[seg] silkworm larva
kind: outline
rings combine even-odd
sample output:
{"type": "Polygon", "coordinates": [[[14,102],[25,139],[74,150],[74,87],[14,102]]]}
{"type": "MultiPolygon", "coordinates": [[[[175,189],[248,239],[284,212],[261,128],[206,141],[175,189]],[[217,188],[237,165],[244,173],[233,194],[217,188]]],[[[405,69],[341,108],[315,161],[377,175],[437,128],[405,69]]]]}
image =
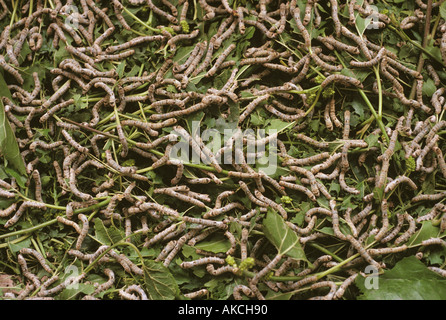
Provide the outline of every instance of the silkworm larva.
{"type": "Polygon", "coordinates": [[[27,265],[26,261],[22,254],[19,253],[17,256],[17,261],[20,266],[22,270],[23,275],[30,280],[33,284],[35,288],[39,288],[40,286],[40,281],[38,277],[34,274],[29,271],[27,265]]]}
{"type": "Polygon", "coordinates": [[[39,147],[45,150],[53,150],[63,144],[63,141],[58,141],[51,143],[47,143],[43,141],[39,140],[35,140],[37,141],[34,141],[30,144],[29,149],[34,152],[36,151],[36,147],[39,147]]]}
{"type": "Polygon", "coordinates": [[[12,203],[11,205],[4,209],[0,210],[0,217],[3,218],[10,216],[16,209],[17,207],[17,203],[12,203]]]}
{"type": "Polygon", "coordinates": [[[69,184],[68,184],[71,191],[74,195],[86,201],[92,200],[93,198],[93,196],[89,194],[82,192],[78,189],[76,183],[76,178],[75,171],[72,167],[70,170],[69,179],[69,184]]]}
{"type": "Polygon", "coordinates": [[[421,223],[422,221],[431,220],[433,219],[441,213],[439,212],[444,212],[446,211],[446,207],[445,205],[441,203],[436,203],[429,213],[426,214],[417,218],[416,221],[417,223],[421,223]]]}
{"type": "Polygon", "coordinates": [[[20,73],[6,62],[3,55],[0,55],[0,67],[1,67],[15,78],[19,84],[23,85],[24,81],[23,77],[20,74],[20,73]]]}
{"type": "Polygon", "coordinates": [[[383,199],[381,203],[381,211],[382,225],[378,232],[375,236],[376,241],[381,241],[384,237],[388,231],[390,225],[389,220],[388,207],[387,200],[383,199]]]}
{"type": "Polygon", "coordinates": [[[345,280],[342,283],[338,288],[335,294],[334,299],[338,299],[342,298],[346,290],[356,279],[359,273],[354,273],[345,280]]]}
{"type": "Polygon", "coordinates": [[[311,39],[310,35],[308,31],[304,25],[300,17],[300,11],[299,7],[295,6],[297,7],[292,11],[291,10],[295,23],[296,21],[296,25],[305,41],[305,47],[308,49],[312,48],[311,47],[311,39]]]}
{"type": "Polygon", "coordinates": [[[115,276],[114,272],[110,269],[109,268],[105,268],[103,272],[108,278],[108,280],[98,286],[97,287],[94,292],[93,295],[95,295],[111,288],[115,282],[115,276]]]}
{"type": "Polygon", "coordinates": [[[48,108],[65,94],[69,89],[71,85],[71,80],[68,80],[46,101],[42,104],[42,109],[44,110],[48,109],[48,108]]]}
{"type": "Polygon", "coordinates": [[[417,185],[408,177],[404,176],[399,176],[393,180],[386,185],[384,192],[386,193],[391,191],[399,184],[404,182],[408,184],[413,190],[415,190],[417,189],[417,185]]]}
{"type": "Polygon", "coordinates": [[[188,241],[188,245],[193,246],[195,246],[195,244],[205,239],[210,235],[214,233],[218,230],[218,228],[212,227],[206,229],[205,230],[196,236],[192,238],[188,241]]]}
{"type": "Polygon", "coordinates": [[[204,219],[214,217],[221,214],[225,213],[233,209],[237,208],[243,210],[244,208],[244,206],[237,202],[232,202],[220,208],[216,208],[212,209],[204,214],[203,217],[204,219]]]}
{"type": "Polygon", "coordinates": [[[380,264],[371,257],[371,256],[361,244],[361,243],[352,236],[351,235],[347,235],[346,237],[347,239],[357,251],[365,261],[379,270],[382,268],[380,264]]]}
{"type": "Polygon", "coordinates": [[[423,162],[423,160],[426,156],[432,149],[436,144],[439,139],[440,139],[439,135],[435,134],[435,135],[425,146],[421,151],[417,158],[416,163],[416,170],[420,170],[422,166],[423,162]]]}
{"type": "Polygon", "coordinates": [[[314,284],[310,286],[310,290],[313,290],[318,289],[322,287],[329,287],[330,289],[328,293],[326,295],[322,296],[318,296],[310,298],[309,300],[333,300],[334,297],[337,291],[338,287],[333,281],[322,281],[314,284]]]}
{"type": "Polygon", "coordinates": [[[422,246],[435,245],[440,245],[444,247],[446,247],[446,241],[440,238],[429,238],[431,239],[423,240],[421,243],[422,246]]]}
{"type": "Polygon", "coordinates": [[[24,201],[20,206],[12,218],[11,218],[5,223],[4,228],[8,228],[16,223],[17,223],[20,218],[25,212],[26,208],[34,208],[45,209],[46,207],[47,206],[43,203],[34,201],[24,201]]]}
{"type": "Polygon", "coordinates": [[[307,169],[295,166],[289,166],[289,169],[294,172],[296,172],[307,177],[309,181],[311,188],[312,193],[317,197],[320,195],[320,192],[318,187],[316,183],[316,179],[313,173],[307,169]]]}
{"type": "Polygon", "coordinates": [[[79,251],[81,247],[84,240],[88,233],[89,229],[89,222],[87,217],[83,214],[79,214],[78,217],[78,218],[82,223],[82,227],[80,230],[78,238],[76,244],[75,248],[79,251]]]}
{"type": "Polygon", "coordinates": [[[236,45],[232,43],[232,44],[227,47],[218,57],[211,69],[206,73],[205,77],[210,77],[214,75],[219,69],[224,61],[236,47],[236,45]]]}
{"type": "MultiPolygon", "coordinates": [[[[250,285],[251,289],[253,289],[252,287],[258,285],[256,284],[269,273],[279,262],[282,259],[283,255],[281,254],[277,254],[273,259],[269,261],[267,265],[263,267],[260,271],[256,273],[252,279],[251,278],[250,285]]],[[[258,290],[257,291],[260,293],[258,290]]]]}
{"type": "Polygon", "coordinates": [[[329,144],[325,142],[320,142],[316,140],[306,136],[303,134],[296,134],[295,137],[300,140],[310,145],[314,146],[318,148],[324,149],[329,147],[329,144]]]}
{"type": "Polygon", "coordinates": [[[185,216],[181,217],[182,220],[190,223],[194,223],[199,224],[204,226],[208,226],[215,227],[226,230],[228,227],[228,225],[223,221],[218,221],[206,219],[197,218],[193,218],[188,216],[185,216]]]}
{"type": "Polygon", "coordinates": [[[168,267],[173,259],[186,242],[195,235],[198,231],[196,230],[192,230],[187,233],[178,239],[175,245],[164,260],[163,265],[167,267],[168,267]]]}
{"type": "Polygon", "coordinates": [[[41,202],[43,202],[42,197],[42,188],[41,179],[39,171],[35,169],[34,171],[33,169],[32,176],[34,181],[35,187],[35,195],[36,201],[41,202]]]}
{"type": "Polygon", "coordinates": [[[446,191],[442,192],[434,194],[421,194],[416,196],[411,199],[411,202],[415,202],[427,200],[430,201],[436,201],[442,199],[446,196],[446,191]]]}
{"type": "Polygon", "coordinates": [[[429,74],[433,80],[436,87],[439,87],[441,83],[441,81],[438,75],[438,74],[434,68],[430,63],[426,63],[426,68],[429,74]]]}
{"type": "Polygon", "coordinates": [[[201,289],[196,291],[187,293],[184,294],[185,297],[191,299],[202,298],[200,297],[208,296],[209,294],[209,290],[207,289],[201,289]]]}
{"type": "MultiPolygon", "coordinates": [[[[160,261],[164,259],[172,249],[176,246],[177,242],[177,240],[172,240],[170,241],[169,241],[160,253],[155,260],[156,261],[160,261]]],[[[189,244],[192,246],[193,246],[193,244],[189,244]]]]}
{"type": "Polygon", "coordinates": [[[64,129],[61,130],[62,134],[70,145],[74,148],[81,153],[87,153],[89,152],[88,148],[85,147],[80,145],[79,143],[75,141],[73,137],[64,129]]]}
{"type": "Polygon", "coordinates": [[[339,82],[345,85],[348,85],[360,88],[363,88],[363,85],[358,79],[340,74],[331,74],[320,84],[321,88],[325,88],[326,87],[333,82],[339,82]]]}
{"type": "Polygon", "coordinates": [[[409,228],[399,237],[394,241],[394,244],[397,246],[402,243],[408,240],[416,231],[416,222],[414,218],[406,212],[405,211],[404,216],[405,220],[409,223],[409,228]]]}
{"type": "Polygon", "coordinates": [[[442,152],[440,148],[436,146],[434,146],[433,149],[434,152],[438,161],[438,165],[443,176],[444,177],[446,178],[446,163],[442,152]]]}
{"type": "Polygon", "coordinates": [[[181,268],[186,269],[194,267],[200,265],[212,263],[221,264],[226,264],[225,259],[220,258],[216,257],[205,257],[207,258],[202,258],[192,261],[182,262],[180,265],[181,268]]]}
{"type": "Polygon", "coordinates": [[[53,272],[52,270],[45,260],[45,259],[41,253],[40,253],[36,250],[29,248],[22,248],[19,252],[23,255],[27,254],[32,255],[38,260],[41,265],[47,272],[52,274],[53,272]]]}
{"type": "Polygon", "coordinates": [[[225,266],[215,269],[214,265],[210,264],[209,263],[206,267],[207,272],[211,274],[212,275],[217,276],[222,274],[228,272],[235,274],[239,271],[239,269],[229,265],[225,266]]]}

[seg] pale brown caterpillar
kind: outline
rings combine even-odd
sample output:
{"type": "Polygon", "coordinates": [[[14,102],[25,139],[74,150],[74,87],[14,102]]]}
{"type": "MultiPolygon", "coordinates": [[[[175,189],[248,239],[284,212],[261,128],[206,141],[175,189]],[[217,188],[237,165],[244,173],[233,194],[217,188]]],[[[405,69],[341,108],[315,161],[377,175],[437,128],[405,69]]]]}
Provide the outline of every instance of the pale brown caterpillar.
{"type": "Polygon", "coordinates": [[[181,268],[186,269],[194,267],[200,265],[212,263],[220,264],[224,264],[226,263],[224,259],[216,257],[205,257],[207,258],[202,258],[192,261],[182,262],[180,265],[181,268]]]}
{"type": "Polygon", "coordinates": [[[39,288],[41,284],[39,279],[36,275],[29,271],[26,261],[22,254],[19,253],[17,256],[17,261],[21,268],[23,275],[30,280],[33,284],[35,288],[39,288]]]}
{"type": "Polygon", "coordinates": [[[320,142],[316,140],[299,133],[295,135],[296,138],[310,145],[314,146],[318,148],[324,149],[329,147],[329,144],[326,142],[320,142]]]}
{"type": "Polygon", "coordinates": [[[44,269],[46,271],[51,274],[53,273],[52,269],[50,267],[47,263],[45,259],[41,253],[36,250],[29,248],[23,248],[19,250],[22,255],[28,254],[29,255],[33,255],[38,261],[44,269]]]}
{"type": "Polygon", "coordinates": [[[2,55],[0,55],[0,67],[1,67],[15,78],[19,84],[23,85],[24,81],[23,77],[20,74],[20,73],[6,62],[4,56],[2,55]]]}
{"type": "Polygon", "coordinates": [[[47,206],[43,203],[34,201],[24,201],[20,206],[14,215],[5,223],[4,228],[8,228],[16,223],[17,223],[20,218],[25,212],[26,208],[34,208],[45,209],[46,207],[47,206]]]}
{"type": "Polygon", "coordinates": [[[81,247],[83,242],[87,235],[89,230],[89,222],[87,217],[83,214],[79,214],[78,217],[78,218],[82,223],[82,228],[80,229],[79,236],[77,240],[75,248],[79,251],[81,247]]]}
{"type": "Polygon", "coordinates": [[[218,221],[206,219],[196,218],[191,217],[187,216],[182,216],[181,219],[186,222],[199,224],[205,226],[217,227],[217,228],[226,230],[228,227],[227,223],[224,221],[218,221]]]}
{"type": "Polygon", "coordinates": [[[399,237],[394,241],[394,244],[397,246],[402,243],[408,240],[416,231],[416,222],[414,218],[406,212],[405,211],[404,216],[405,220],[409,223],[409,228],[399,237]]]}

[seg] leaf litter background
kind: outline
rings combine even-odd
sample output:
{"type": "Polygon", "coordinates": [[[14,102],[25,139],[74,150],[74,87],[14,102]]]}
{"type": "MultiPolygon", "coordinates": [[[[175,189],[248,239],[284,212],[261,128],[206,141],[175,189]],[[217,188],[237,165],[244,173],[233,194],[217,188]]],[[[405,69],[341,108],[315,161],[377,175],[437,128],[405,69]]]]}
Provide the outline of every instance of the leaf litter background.
{"type": "MultiPolygon", "coordinates": [[[[445,299],[445,219],[444,106],[446,6],[440,1],[182,1],[19,1],[0,1],[0,95],[0,145],[4,161],[1,166],[0,291],[3,299],[376,299],[445,299]],[[279,130],[277,147],[264,140],[267,153],[253,164],[197,164],[172,162],[164,156],[169,149],[169,135],[177,125],[193,136],[192,123],[198,121],[201,129],[279,130]],[[379,289],[368,289],[365,267],[372,264],[379,272],[379,289]],[[266,175],[264,159],[269,153],[278,157],[278,165],[266,175]],[[70,29],[73,16],[80,24],[70,29]]],[[[249,156],[244,141],[243,158],[249,156]]]]}

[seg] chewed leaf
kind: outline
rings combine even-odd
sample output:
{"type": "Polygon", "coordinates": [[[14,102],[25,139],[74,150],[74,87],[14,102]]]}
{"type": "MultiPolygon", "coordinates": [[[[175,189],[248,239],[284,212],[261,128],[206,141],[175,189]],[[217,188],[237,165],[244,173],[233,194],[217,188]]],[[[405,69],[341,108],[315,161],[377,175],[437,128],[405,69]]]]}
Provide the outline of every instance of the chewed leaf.
{"type": "Polygon", "coordinates": [[[157,262],[152,260],[147,260],[149,261],[145,261],[144,275],[145,281],[145,286],[147,290],[147,294],[150,300],[170,300],[174,299],[177,295],[178,291],[178,286],[175,279],[170,272],[161,262],[157,262]]]}
{"type": "Polygon", "coordinates": [[[287,225],[282,217],[277,213],[271,209],[269,209],[266,217],[263,221],[263,225],[264,231],[266,237],[277,249],[279,254],[286,255],[294,259],[307,261],[305,254],[300,244],[298,235],[287,225]]]}

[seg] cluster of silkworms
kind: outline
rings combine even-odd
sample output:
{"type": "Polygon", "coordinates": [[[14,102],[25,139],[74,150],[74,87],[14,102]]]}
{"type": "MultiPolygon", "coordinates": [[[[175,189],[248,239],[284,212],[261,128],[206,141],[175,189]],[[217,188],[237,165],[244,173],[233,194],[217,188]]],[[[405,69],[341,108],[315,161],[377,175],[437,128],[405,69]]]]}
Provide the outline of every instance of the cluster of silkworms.
{"type": "MultiPolygon", "coordinates": [[[[122,248],[97,239],[100,228],[114,230],[107,234],[133,247],[153,253],[153,260],[172,272],[187,272],[201,268],[208,277],[238,278],[231,299],[262,299],[276,293],[310,292],[311,299],[342,299],[368,264],[380,271],[387,269],[386,256],[417,250],[408,243],[424,223],[437,224],[442,232],[446,230],[446,212],[444,183],[424,194],[422,186],[430,181],[446,181],[443,136],[445,127],[446,93],[432,61],[425,61],[425,72],[401,61],[394,52],[371,40],[374,34],[358,35],[355,25],[357,18],[375,15],[370,33],[385,29],[391,21],[385,14],[373,11],[372,1],[340,3],[336,1],[296,0],[246,2],[219,0],[111,1],[107,8],[92,0],[25,3],[21,14],[0,0],[0,66],[11,95],[1,97],[5,114],[15,134],[26,169],[26,181],[18,181],[16,176],[0,179],[0,196],[9,204],[0,209],[1,235],[22,229],[22,222],[41,225],[49,216],[67,235],[64,261],[100,273],[104,282],[94,284],[96,290],[78,299],[101,299],[108,295],[127,300],[146,300],[149,296],[144,284],[144,264],[137,256],[127,256],[122,248]],[[380,128],[372,128],[359,134],[356,115],[345,101],[354,90],[368,90],[371,96],[395,100],[406,110],[380,128]],[[264,236],[263,219],[271,209],[277,213],[308,255],[308,261],[295,259],[276,249],[264,236]],[[190,127],[191,120],[200,118],[206,127],[223,124],[238,130],[216,149],[190,127]],[[266,136],[244,133],[247,128],[262,129],[255,121],[261,117],[287,125],[285,131],[266,136]],[[267,155],[274,155],[281,175],[271,174],[255,163],[267,155]],[[183,142],[201,164],[191,163],[171,156],[183,142]],[[318,252],[314,245],[331,240],[341,245],[338,253],[318,252]],[[36,70],[32,64],[45,58],[49,52],[55,55],[52,70],[36,70]],[[370,69],[381,77],[371,82],[354,76],[370,69]],[[432,79],[436,90],[428,97],[422,92],[425,80],[432,79]],[[151,26],[133,13],[142,8],[149,9],[151,26]],[[314,123],[324,124],[326,139],[314,134],[314,123]],[[340,281],[319,275],[334,269],[340,281]],[[325,32],[315,36],[311,30],[325,23],[325,32]],[[226,244],[222,247],[210,250],[213,241],[226,244]],[[126,276],[142,281],[129,285],[126,276]],[[4,23],[14,10],[15,19],[4,23]],[[409,92],[413,81],[414,95],[409,92]]],[[[13,299],[51,299],[80,282],[90,283],[86,272],[63,278],[56,251],[51,254],[34,243],[35,249],[23,248],[14,258],[23,280],[22,290],[4,296],[13,299]]],[[[402,31],[424,22],[426,5],[417,0],[417,10],[401,22],[402,31]]],[[[188,288],[181,293],[191,299],[215,298],[207,287],[188,288]]],[[[443,23],[439,28],[441,53],[446,63],[445,30],[443,23]]],[[[423,241],[422,248],[445,244],[441,238],[423,241]]],[[[431,265],[440,275],[444,270],[431,265]]]]}

